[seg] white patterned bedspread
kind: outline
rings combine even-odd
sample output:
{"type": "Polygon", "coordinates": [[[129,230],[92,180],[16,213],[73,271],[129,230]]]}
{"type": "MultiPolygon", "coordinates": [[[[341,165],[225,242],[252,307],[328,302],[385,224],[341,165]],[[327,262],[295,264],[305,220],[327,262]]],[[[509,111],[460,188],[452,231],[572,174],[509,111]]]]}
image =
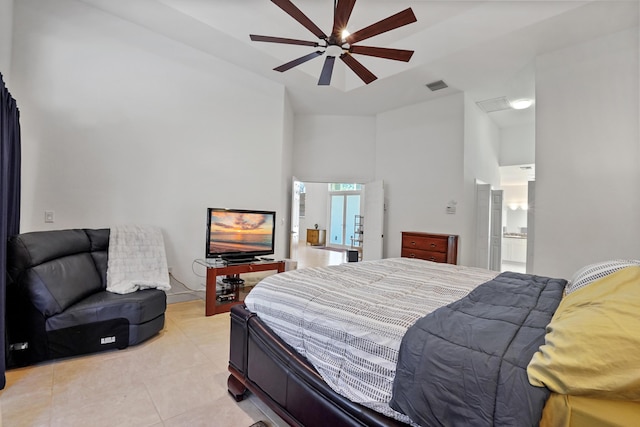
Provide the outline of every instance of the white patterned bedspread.
{"type": "Polygon", "coordinates": [[[254,312],[286,342],[309,361],[333,390],[353,401],[405,422],[409,422],[408,418],[389,407],[400,343],[406,331],[415,321],[439,307],[464,297],[475,287],[495,277],[499,273],[482,269],[404,258],[395,258],[289,271],[265,278],[251,291],[244,301],[248,309],[254,312]]]}

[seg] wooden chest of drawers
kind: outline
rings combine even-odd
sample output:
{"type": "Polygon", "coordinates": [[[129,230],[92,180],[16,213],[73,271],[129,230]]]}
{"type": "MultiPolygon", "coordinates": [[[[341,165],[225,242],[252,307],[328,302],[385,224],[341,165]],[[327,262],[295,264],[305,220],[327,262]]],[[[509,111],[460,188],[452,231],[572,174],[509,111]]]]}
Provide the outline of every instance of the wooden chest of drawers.
{"type": "Polygon", "coordinates": [[[324,246],[326,241],[326,231],[323,229],[307,229],[306,243],[313,246],[324,246]]]}
{"type": "Polygon", "coordinates": [[[417,232],[402,232],[402,241],[401,256],[405,257],[422,259],[442,263],[457,264],[457,257],[458,235],[437,234],[417,232]]]}

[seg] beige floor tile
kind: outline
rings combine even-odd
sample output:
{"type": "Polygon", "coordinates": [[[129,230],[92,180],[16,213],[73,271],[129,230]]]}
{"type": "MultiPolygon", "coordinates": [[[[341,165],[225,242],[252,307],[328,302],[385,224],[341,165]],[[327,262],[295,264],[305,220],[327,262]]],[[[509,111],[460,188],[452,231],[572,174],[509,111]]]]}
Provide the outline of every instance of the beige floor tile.
{"type": "MultiPolygon", "coordinates": [[[[6,371],[7,385],[0,393],[0,427],[48,427],[101,426],[164,427],[195,426],[246,427],[261,419],[270,426],[283,427],[287,425],[255,397],[250,395],[242,402],[236,403],[227,391],[230,317],[228,313],[205,317],[204,312],[204,300],[196,299],[167,306],[164,328],[158,335],[139,345],[116,351],[112,351],[48,362],[34,366],[6,371]]],[[[344,254],[310,247],[301,247],[302,259],[298,265],[316,266],[342,262],[344,254]]]]}
{"type": "Polygon", "coordinates": [[[204,341],[215,339],[221,334],[226,334],[228,337],[228,332],[230,325],[229,313],[206,317],[203,313],[202,318],[177,321],[175,326],[179,329],[190,339],[200,343],[204,341]]]}
{"type": "Polygon", "coordinates": [[[23,399],[30,396],[39,395],[50,396],[52,391],[53,381],[53,371],[54,367],[53,363],[48,363],[40,365],[29,367],[13,369],[6,372],[6,385],[4,390],[0,391],[0,401],[7,401],[15,399],[23,399]]]}
{"type": "Polygon", "coordinates": [[[199,350],[205,355],[212,365],[216,367],[220,371],[226,372],[228,366],[229,356],[229,342],[222,344],[208,344],[199,346],[199,350]]]}
{"type": "Polygon", "coordinates": [[[51,415],[51,411],[53,380],[53,365],[49,363],[36,366],[11,370],[6,372],[6,388],[0,392],[0,426],[49,426],[51,415]]]}
{"type": "Polygon", "coordinates": [[[103,391],[81,392],[55,394],[53,399],[51,427],[84,427],[88,425],[95,427],[103,427],[128,426],[135,427],[148,426],[159,423],[161,419],[144,384],[140,383],[120,389],[111,389],[107,387],[103,391]]]}
{"type": "Polygon", "coordinates": [[[52,418],[51,409],[51,397],[44,399],[35,399],[21,402],[17,402],[9,405],[2,403],[0,406],[0,427],[4,426],[9,427],[49,427],[52,418]]]}
{"type": "Polygon", "coordinates": [[[209,404],[196,408],[193,410],[164,421],[164,427],[209,427],[214,425],[217,427],[248,427],[255,422],[266,419],[265,415],[253,405],[249,400],[237,403],[228,393],[209,404]]]}
{"type": "Polygon", "coordinates": [[[196,319],[205,314],[205,302],[202,300],[194,300],[192,301],[182,302],[168,305],[166,312],[166,317],[170,317],[173,321],[178,321],[190,319],[196,319]]]}
{"type": "Polygon", "coordinates": [[[208,405],[227,393],[226,384],[215,380],[215,369],[208,364],[182,369],[176,369],[171,373],[144,381],[149,393],[162,419],[167,420],[176,416],[187,413],[200,407],[208,405]]]}

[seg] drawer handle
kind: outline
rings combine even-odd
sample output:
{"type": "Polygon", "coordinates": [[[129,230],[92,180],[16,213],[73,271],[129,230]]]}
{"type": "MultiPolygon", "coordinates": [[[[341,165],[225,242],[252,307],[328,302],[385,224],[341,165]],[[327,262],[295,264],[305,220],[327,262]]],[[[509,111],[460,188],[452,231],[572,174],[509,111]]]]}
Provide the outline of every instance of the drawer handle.
{"type": "Polygon", "coordinates": [[[410,254],[409,255],[410,258],[415,258],[416,256],[416,255],[412,253],[410,254]]]}
{"type": "Polygon", "coordinates": [[[430,257],[429,260],[431,261],[435,261],[436,260],[435,257],[430,257]]]}
{"type": "Polygon", "coordinates": [[[436,244],[432,243],[429,245],[433,248],[437,247],[436,246],[436,244]]]}
{"type": "Polygon", "coordinates": [[[414,246],[417,244],[415,243],[417,242],[413,241],[410,243],[414,246]]]}

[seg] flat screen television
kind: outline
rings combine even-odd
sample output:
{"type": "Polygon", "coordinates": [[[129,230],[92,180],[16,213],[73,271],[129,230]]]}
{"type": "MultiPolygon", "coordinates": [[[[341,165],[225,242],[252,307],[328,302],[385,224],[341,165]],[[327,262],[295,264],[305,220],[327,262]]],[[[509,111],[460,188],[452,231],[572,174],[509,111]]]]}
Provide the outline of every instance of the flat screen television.
{"type": "Polygon", "coordinates": [[[207,208],[206,258],[221,258],[229,262],[251,262],[258,256],[274,254],[276,216],[276,212],[272,211],[246,210],[218,208],[207,208]]]}

